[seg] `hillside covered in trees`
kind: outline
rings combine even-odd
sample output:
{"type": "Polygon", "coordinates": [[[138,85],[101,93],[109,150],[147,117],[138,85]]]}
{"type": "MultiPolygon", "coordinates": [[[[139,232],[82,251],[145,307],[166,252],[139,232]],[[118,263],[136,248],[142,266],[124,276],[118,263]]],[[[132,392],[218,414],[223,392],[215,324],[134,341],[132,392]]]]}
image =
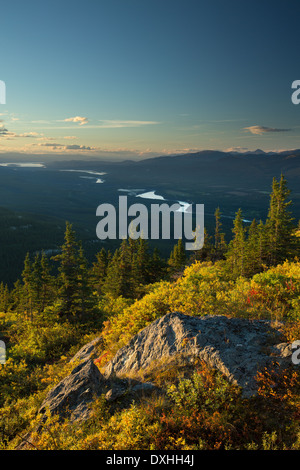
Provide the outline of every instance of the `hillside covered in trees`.
{"type": "MultiPolygon", "coordinates": [[[[48,391],[72,370],[70,358],[84,345],[101,334],[102,340],[95,363],[100,371],[119,349],[128,343],[135,334],[155,320],[170,312],[178,311],[190,316],[221,315],[231,318],[263,319],[279,325],[283,340],[289,342],[300,339],[300,297],[299,226],[292,216],[290,196],[285,177],[274,178],[266,220],[253,220],[249,226],[245,226],[241,208],[236,212],[231,239],[227,241],[222,229],[220,209],[216,208],[214,233],[205,233],[205,242],[202,249],[193,253],[186,253],[181,239],[175,245],[168,259],[162,258],[157,250],[150,250],[146,240],[124,240],[113,253],[103,248],[97,255],[93,264],[89,265],[71,224],[66,224],[64,242],[59,253],[50,259],[42,252],[32,256],[27,253],[21,278],[10,288],[2,282],[0,286],[0,339],[5,342],[7,350],[6,364],[0,364],[0,449],[15,449],[24,435],[36,426],[37,412],[48,391]]],[[[131,403],[122,401],[110,403],[103,396],[94,401],[92,416],[83,423],[72,422],[67,418],[61,423],[56,416],[50,417],[41,433],[36,434],[30,445],[31,449],[177,449],[300,449],[300,394],[299,369],[295,366],[282,373],[275,369],[262,371],[258,378],[258,395],[250,398],[243,397],[238,387],[231,384],[220,374],[200,362],[192,368],[171,368],[152,371],[151,379],[164,393],[141,398],[131,403]]]]}

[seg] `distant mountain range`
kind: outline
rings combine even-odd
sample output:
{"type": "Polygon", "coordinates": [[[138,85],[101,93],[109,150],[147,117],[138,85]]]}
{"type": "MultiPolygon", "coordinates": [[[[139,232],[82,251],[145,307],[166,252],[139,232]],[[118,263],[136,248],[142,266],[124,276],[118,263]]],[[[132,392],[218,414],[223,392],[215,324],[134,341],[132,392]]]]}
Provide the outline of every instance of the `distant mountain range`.
{"type": "Polygon", "coordinates": [[[147,187],[162,185],[168,188],[181,188],[194,190],[199,187],[214,188],[221,187],[233,190],[240,189],[246,189],[269,190],[272,183],[273,177],[280,177],[281,173],[285,176],[292,190],[298,193],[300,180],[300,149],[269,152],[259,149],[241,153],[233,151],[228,152],[215,150],[207,150],[191,153],[162,156],[138,160],[112,161],[76,155],[63,156],[45,155],[33,156],[17,154],[13,156],[4,154],[0,155],[0,162],[15,161],[34,161],[45,162],[48,169],[89,169],[108,172],[107,181],[124,186],[124,182],[130,187],[137,187],[136,184],[143,185],[147,187]]]}
{"type": "MultiPolygon", "coordinates": [[[[255,151],[244,153],[208,150],[192,153],[169,156],[163,156],[136,161],[110,162],[79,162],[73,161],[72,165],[78,168],[89,165],[94,168],[100,168],[112,172],[114,178],[122,180],[126,178],[126,183],[136,185],[137,181],[144,184],[164,184],[168,186],[174,184],[192,187],[201,185],[208,186],[226,186],[232,189],[240,188],[249,189],[269,189],[272,182],[273,177],[279,177],[281,173],[285,175],[291,188],[296,191],[299,187],[300,179],[300,150],[276,152],[266,152],[259,149],[255,151]]],[[[69,166],[70,162],[55,163],[58,165],[69,166]]]]}

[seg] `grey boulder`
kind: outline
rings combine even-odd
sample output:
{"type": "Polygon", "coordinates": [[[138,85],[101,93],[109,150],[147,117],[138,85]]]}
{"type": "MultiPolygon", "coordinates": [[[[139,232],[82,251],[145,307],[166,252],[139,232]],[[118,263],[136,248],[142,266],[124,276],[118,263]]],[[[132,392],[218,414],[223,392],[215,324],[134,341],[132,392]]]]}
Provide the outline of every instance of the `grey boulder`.
{"type": "Polygon", "coordinates": [[[132,375],[148,368],[158,366],[163,362],[179,357],[186,362],[192,362],[197,358],[204,361],[221,372],[232,382],[242,387],[244,396],[250,396],[256,393],[256,384],[255,377],[258,371],[270,365],[272,361],[277,361],[282,365],[287,365],[290,361],[288,344],[283,345],[280,332],[267,321],[236,318],[230,318],[218,315],[209,315],[202,317],[194,317],[177,312],[173,312],[166,315],[150,324],[131,339],[127,345],[121,348],[107,365],[104,372],[105,377],[123,377],[129,374],[132,375]]]}
{"type": "Polygon", "coordinates": [[[88,359],[87,361],[83,362],[76,366],[70,374],[62,380],[48,393],[38,412],[43,415],[48,409],[51,414],[57,414],[61,417],[65,417],[69,413],[71,420],[78,420],[86,419],[89,414],[89,405],[96,397],[100,395],[104,384],[103,378],[99,370],[92,360],[88,359]]]}

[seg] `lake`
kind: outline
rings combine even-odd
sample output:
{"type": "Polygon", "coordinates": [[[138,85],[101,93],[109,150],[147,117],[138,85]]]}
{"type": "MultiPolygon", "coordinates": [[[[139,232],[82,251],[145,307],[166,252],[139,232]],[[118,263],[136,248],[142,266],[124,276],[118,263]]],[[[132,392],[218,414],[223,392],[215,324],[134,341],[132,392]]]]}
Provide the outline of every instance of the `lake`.
{"type": "Polygon", "coordinates": [[[9,167],[16,167],[27,168],[25,167],[32,168],[46,168],[46,166],[42,163],[30,163],[32,162],[26,163],[16,163],[10,162],[12,163],[0,163],[0,166],[9,167]]]}

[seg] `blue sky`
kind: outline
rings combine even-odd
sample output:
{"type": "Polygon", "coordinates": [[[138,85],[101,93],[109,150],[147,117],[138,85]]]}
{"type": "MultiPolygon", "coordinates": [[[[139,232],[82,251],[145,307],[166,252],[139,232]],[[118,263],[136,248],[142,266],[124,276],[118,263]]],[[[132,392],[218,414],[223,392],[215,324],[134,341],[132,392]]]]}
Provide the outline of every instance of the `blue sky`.
{"type": "Polygon", "coordinates": [[[85,2],[74,0],[16,1],[1,5],[0,41],[1,45],[0,79],[6,83],[6,104],[0,104],[0,152],[17,151],[33,154],[64,153],[123,158],[130,156],[141,158],[154,155],[206,149],[261,149],[268,150],[300,148],[300,107],[291,103],[292,82],[300,78],[298,53],[299,35],[300,5],[298,0],[283,1],[197,0],[89,0],[85,2]]]}

